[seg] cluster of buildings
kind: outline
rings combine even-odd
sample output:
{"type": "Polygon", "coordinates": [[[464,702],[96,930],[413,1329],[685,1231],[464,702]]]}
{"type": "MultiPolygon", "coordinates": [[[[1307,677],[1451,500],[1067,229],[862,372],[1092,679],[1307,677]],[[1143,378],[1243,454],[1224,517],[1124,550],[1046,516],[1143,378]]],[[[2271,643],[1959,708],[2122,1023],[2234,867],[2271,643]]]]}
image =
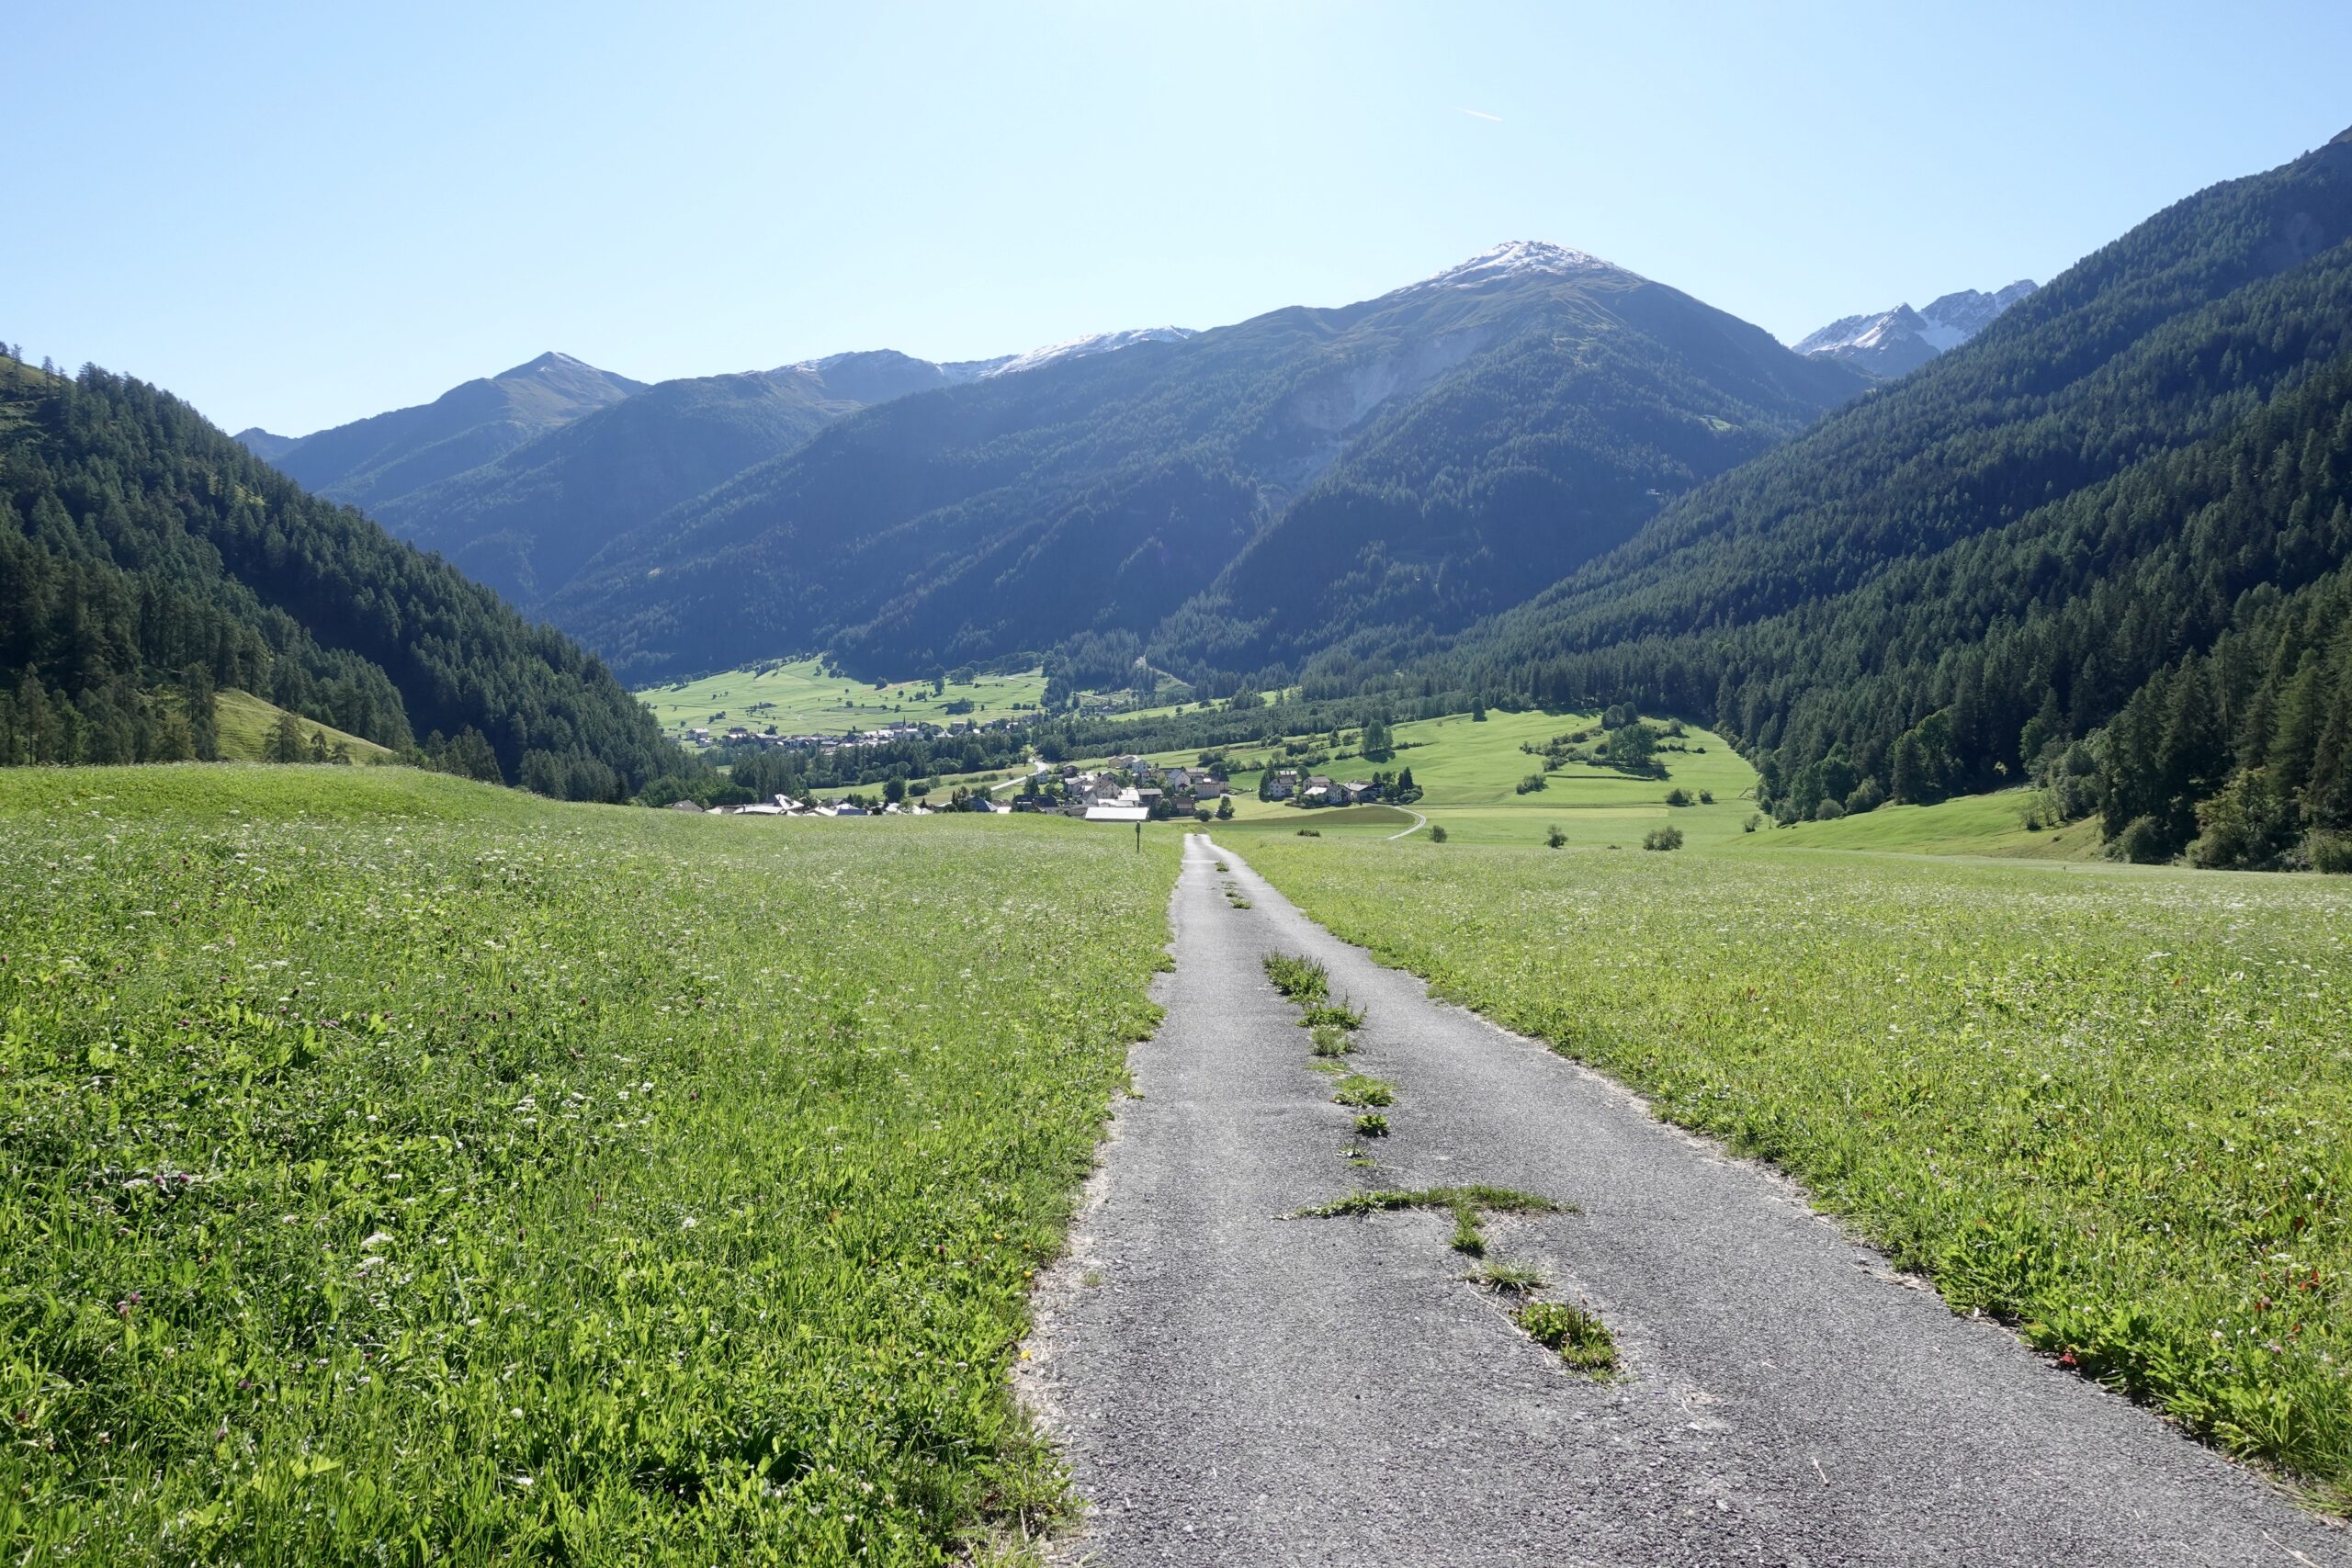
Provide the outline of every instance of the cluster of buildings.
{"type": "Polygon", "coordinates": [[[1062,815],[1097,821],[1139,821],[1154,818],[1193,815],[1212,808],[1227,791],[1226,781],[1204,769],[1181,766],[1161,768],[1136,755],[1112,757],[1101,769],[1082,770],[1076,764],[1064,764],[1057,770],[1041,766],[1012,801],[1012,810],[1062,815]]]}
{"type": "Polygon", "coordinates": [[[1261,798],[1272,801],[1295,800],[1298,804],[1309,807],[1353,805],[1377,801],[1382,792],[1382,784],[1370,781],[1335,781],[1327,775],[1308,773],[1299,768],[1274,769],[1261,786],[1261,798]]]}
{"type": "Polygon", "coordinates": [[[683,731],[684,740],[696,747],[724,744],[800,750],[827,754],[844,749],[886,745],[897,741],[936,739],[982,731],[1012,728],[1014,717],[1006,716],[985,720],[972,719],[941,723],[923,721],[895,721],[876,728],[827,734],[756,732],[744,724],[716,731],[708,727],[691,727],[683,731]]]}
{"type": "Polygon", "coordinates": [[[923,816],[956,812],[1000,813],[1010,810],[978,793],[946,807],[933,807],[918,801],[891,802],[870,807],[861,807],[845,798],[830,802],[812,799],[796,799],[779,793],[769,801],[738,806],[720,806],[705,808],[690,801],[676,801],[669,809],[720,815],[844,818],[895,815],[923,816]]]}

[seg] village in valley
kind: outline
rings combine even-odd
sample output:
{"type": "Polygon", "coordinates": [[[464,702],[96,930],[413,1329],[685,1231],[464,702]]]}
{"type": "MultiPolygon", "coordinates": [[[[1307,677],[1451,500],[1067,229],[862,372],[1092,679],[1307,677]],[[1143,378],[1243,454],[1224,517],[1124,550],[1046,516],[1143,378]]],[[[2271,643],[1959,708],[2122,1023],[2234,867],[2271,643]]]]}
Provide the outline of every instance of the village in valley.
{"type": "MultiPolygon", "coordinates": [[[[1137,822],[1171,819],[1227,820],[1234,816],[1232,773],[1223,753],[1208,752],[1195,764],[1158,763],[1139,754],[1113,755],[1096,766],[1033,761],[1031,773],[978,787],[960,783],[943,793],[924,781],[887,786],[880,799],[853,793],[832,799],[779,794],[754,803],[705,807],[681,799],[670,808],[728,815],[822,817],[922,816],[946,812],[1050,815],[1099,822],[1137,822]]],[[[1396,776],[1378,772],[1370,779],[1341,780],[1298,766],[1255,770],[1257,799],[1306,808],[1369,804],[1417,796],[1409,769],[1396,776]]],[[[912,722],[843,737],[756,735],[740,725],[711,740],[729,745],[796,748],[829,754],[845,749],[945,736],[983,728],[979,722],[945,726],[912,722]]],[[[1001,718],[986,728],[1005,728],[1001,718]]]]}

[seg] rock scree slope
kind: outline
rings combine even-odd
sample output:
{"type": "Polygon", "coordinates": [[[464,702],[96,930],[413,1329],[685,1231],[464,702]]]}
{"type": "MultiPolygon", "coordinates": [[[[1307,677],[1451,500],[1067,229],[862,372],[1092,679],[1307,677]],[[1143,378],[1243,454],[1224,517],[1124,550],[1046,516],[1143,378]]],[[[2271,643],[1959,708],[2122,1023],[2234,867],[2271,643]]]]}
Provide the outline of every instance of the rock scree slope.
{"type": "Polygon", "coordinates": [[[2335,1564],[2352,1562],[2346,1533],[2126,1401],[2053,1366],[1994,1325],[1963,1319],[1807,1208],[1795,1186],[1662,1122],[1613,1082],[1455,1008],[1314,926],[1237,856],[1195,837],[1172,900],[1175,968],[1158,983],[1166,1021],[1131,1057],[1137,1097],[1123,1107],[1067,1258],[1045,1281],[1023,1391],[1067,1451],[1091,1516],[1067,1556],[1095,1564],[2335,1564]],[[1487,1219],[1487,1257],[1536,1263],[1558,1299],[1587,1303],[1616,1332],[1624,1376],[1589,1382],[1519,1332],[1496,1299],[1466,1281],[1442,1211],[1316,1220],[1283,1217],[1361,1188],[1408,1189],[1476,1182],[1515,1187],[1579,1207],[1558,1214],[1487,1219]],[[1351,1066],[1396,1084],[1387,1138],[1358,1141],[1288,1004],[1261,972],[1268,952],[1305,953],[1328,966],[1331,993],[1366,1010],[1351,1066]],[[1378,1168],[1351,1167],[1341,1151],[1359,1144],[1378,1168]]]}

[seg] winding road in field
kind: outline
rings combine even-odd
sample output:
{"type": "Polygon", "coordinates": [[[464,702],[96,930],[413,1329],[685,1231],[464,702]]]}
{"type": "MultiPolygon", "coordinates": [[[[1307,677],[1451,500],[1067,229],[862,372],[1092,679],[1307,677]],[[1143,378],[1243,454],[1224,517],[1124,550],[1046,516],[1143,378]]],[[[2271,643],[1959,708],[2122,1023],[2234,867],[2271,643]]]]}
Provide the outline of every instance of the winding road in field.
{"type": "Polygon", "coordinates": [[[1139,1097],[1124,1104],[1065,1262],[1046,1280],[1022,1390],[1065,1449],[1092,1514],[1062,1559],[1095,1564],[1631,1564],[2306,1565],[2352,1562],[2346,1534],[2142,1410],[2038,1357],[1995,1325],[1962,1319],[1811,1213],[1789,1183],[1660,1123],[1611,1082],[1426,995],[1301,917],[1237,857],[1193,837],[1173,900],[1175,968],[1159,982],[1165,1023],[1130,1059],[1139,1097]],[[1493,1299],[1463,1280],[1445,1216],[1422,1211],[1340,1221],[1282,1217],[1354,1189],[1475,1183],[1513,1186],[1580,1205],[1582,1213],[1487,1222],[1488,1255],[1537,1263],[1561,1299],[1587,1301],[1615,1330],[1631,1374],[1614,1384],[1583,1381],[1517,1330],[1493,1299]],[[1332,1103],[1292,1009],[1262,978],[1268,951],[1312,953],[1367,1015],[1354,1065],[1398,1086],[1375,1170],[1345,1164],[1353,1113],[1332,1103]]]}

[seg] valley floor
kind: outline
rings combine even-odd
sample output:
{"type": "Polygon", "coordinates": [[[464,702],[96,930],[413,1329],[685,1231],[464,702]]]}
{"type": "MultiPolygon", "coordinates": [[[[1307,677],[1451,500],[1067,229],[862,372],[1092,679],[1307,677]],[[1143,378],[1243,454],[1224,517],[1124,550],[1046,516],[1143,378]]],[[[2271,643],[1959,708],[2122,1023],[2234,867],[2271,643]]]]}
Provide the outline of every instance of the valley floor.
{"type": "MultiPolygon", "coordinates": [[[[2242,1470],[1984,1322],[1969,1321],[1814,1215],[1790,1184],[1666,1126],[1610,1081],[1425,995],[1421,985],[1323,932],[1234,855],[1194,839],[1173,902],[1175,969],[1159,984],[1166,1021],[1131,1057],[1137,1096],[1123,1109],[1070,1258],[1054,1270],[1024,1385],[1063,1442],[1094,1514],[1069,1559],[1108,1564],[1767,1562],[2021,1564],[2339,1562],[2345,1537],[2242,1470]],[[1625,1375],[1589,1382],[1517,1330],[1498,1298],[1466,1281],[1442,1212],[1330,1219],[1285,1218],[1358,1189],[1418,1189],[1498,1183],[1576,1206],[1576,1213],[1486,1219],[1487,1254],[1540,1267],[1553,1297],[1592,1307],[1616,1332],[1625,1375]],[[1395,1082],[1388,1137],[1360,1138],[1260,961],[1276,952],[1311,955],[1366,1018],[1349,1066],[1395,1082]]],[[[1407,852],[1353,844],[1286,851],[1290,863],[1334,853],[1394,860],[1407,852]]],[[[1549,873],[1592,864],[1575,855],[1532,858],[1549,873]]]]}

